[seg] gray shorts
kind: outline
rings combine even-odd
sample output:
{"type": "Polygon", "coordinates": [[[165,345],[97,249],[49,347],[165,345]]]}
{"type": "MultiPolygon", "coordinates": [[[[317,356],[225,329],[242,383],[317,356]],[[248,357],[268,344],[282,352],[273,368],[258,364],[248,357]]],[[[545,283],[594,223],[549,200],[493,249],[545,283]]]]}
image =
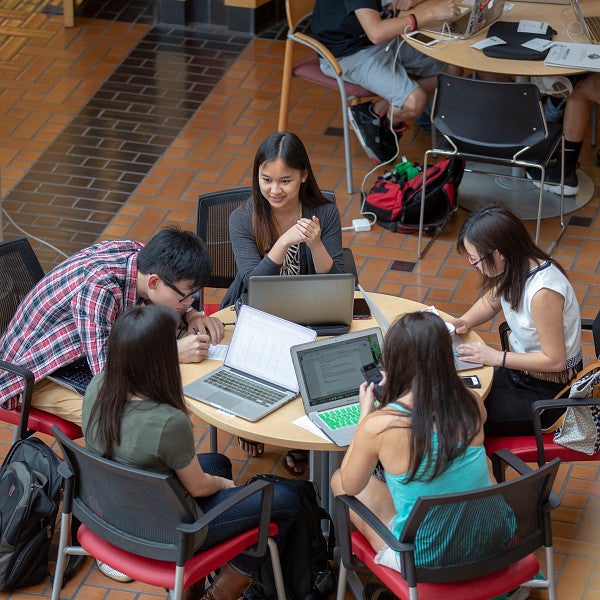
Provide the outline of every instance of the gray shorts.
{"type": "MultiPolygon", "coordinates": [[[[392,41],[368,47],[348,56],[339,58],[338,62],[343,70],[343,78],[349,82],[357,84],[369,90],[388,101],[391,105],[398,109],[402,107],[411,93],[417,88],[418,84],[412,77],[420,78],[438,75],[446,69],[446,64],[427,56],[403,42],[400,37],[392,41]]],[[[321,59],[321,69],[326,75],[334,77],[334,73],[325,60],[321,59]]]]}

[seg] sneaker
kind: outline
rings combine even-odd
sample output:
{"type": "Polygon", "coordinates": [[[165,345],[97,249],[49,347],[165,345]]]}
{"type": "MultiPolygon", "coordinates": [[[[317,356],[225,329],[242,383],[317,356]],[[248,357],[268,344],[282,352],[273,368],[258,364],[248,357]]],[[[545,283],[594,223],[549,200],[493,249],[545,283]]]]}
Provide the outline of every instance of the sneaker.
{"type": "Polygon", "coordinates": [[[566,77],[562,76],[547,76],[543,77],[531,77],[531,82],[537,86],[541,93],[549,96],[553,96],[561,98],[565,98],[571,94],[573,90],[572,82],[566,77]]]}
{"type": "Polygon", "coordinates": [[[120,572],[106,564],[98,560],[96,561],[99,570],[106,576],[116,581],[123,583],[129,583],[135,580],[134,579],[125,574],[120,572]]]}
{"type": "Polygon", "coordinates": [[[566,104],[566,98],[555,98],[551,96],[548,96],[544,105],[544,112],[545,118],[548,123],[558,123],[562,122],[563,117],[566,104]]]}
{"type": "Polygon", "coordinates": [[[397,152],[397,144],[395,136],[378,115],[373,112],[371,101],[358,104],[348,107],[348,112],[350,121],[360,143],[368,156],[377,164],[387,162],[393,159],[397,152]]]}
{"type": "MultiPolygon", "coordinates": [[[[555,162],[546,169],[546,173],[544,185],[545,190],[560,195],[561,191],[560,180],[560,162],[555,162]]],[[[564,189],[564,195],[569,196],[577,194],[579,190],[577,175],[575,171],[569,172],[565,170],[564,189]]],[[[528,177],[536,187],[540,188],[540,178],[541,174],[539,169],[529,168],[526,173],[528,177]]]]}

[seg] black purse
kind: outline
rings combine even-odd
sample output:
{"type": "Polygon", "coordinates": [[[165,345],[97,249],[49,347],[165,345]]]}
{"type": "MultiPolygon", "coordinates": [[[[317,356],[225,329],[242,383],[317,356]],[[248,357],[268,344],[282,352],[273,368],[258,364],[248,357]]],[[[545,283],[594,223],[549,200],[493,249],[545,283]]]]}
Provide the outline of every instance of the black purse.
{"type": "Polygon", "coordinates": [[[540,51],[522,46],[523,43],[535,38],[539,38],[551,40],[557,32],[549,26],[544,34],[534,33],[525,33],[517,31],[519,24],[518,22],[497,21],[490,28],[488,32],[488,37],[495,36],[505,41],[505,44],[490,46],[483,49],[484,54],[489,57],[519,60],[544,60],[549,50],[540,51]]]}

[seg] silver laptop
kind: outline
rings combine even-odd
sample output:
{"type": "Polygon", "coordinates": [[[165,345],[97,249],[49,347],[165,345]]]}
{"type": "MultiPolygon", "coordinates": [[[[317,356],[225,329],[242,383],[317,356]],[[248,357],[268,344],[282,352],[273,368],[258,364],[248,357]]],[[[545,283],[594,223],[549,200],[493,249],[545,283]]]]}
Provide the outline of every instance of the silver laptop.
{"type": "MultiPolygon", "coordinates": [[[[390,326],[390,322],[366,291],[359,285],[359,289],[363,295],[368,304],[373,316],[385,334],[388,330],[390,326]]],[[[484,365],[481,363],[475,363],[463,361],[455,354],[454,359],[456,370],[459,371],[478,368],[484,365]]],[[[456,334],[452,347],[455,349],[464,342],[463,340],[456,334]]]]}
{"type": "Polygon", "coordinates": [[[593,15],[584,14],[584,11],[579,0],[571,0],[571,4],[577,20],[590,41],[595,44],[600,44],[600,8],[597,1],[586,3],[586,8],[590,5],[592,13],[593,12],[597,14],[593,15]]]}
{"type": "Polygon", "coordinates": [[[353,273],[345,274],[324,274],[289,276],[254,276],[249,278],[247,302],[249,306],[313,329],[320,335],[337,335],[349,332],[352,322],[355,279],[353,273]]]}
{"type": "Polygon", "coordinates": [[[223,365],[210,373],[185,386],[183,391],[185,395],[250,421],[257,421],[294,397],[298,394],[298,384],[291,358],[290,349],[293,345],[314,340],[316,336],[315,331],[247,306],[241,306],[233,334],[223,365]]]}
{"type": "Polygon", "coordinates": [[[421,30],[441,34],[445,34],[458,39],[466,39],[471,37],[488,27],[501,18],[504,10],[505,0],[475,0],[471,8],[461,7],[462,14],[453,20],[439,21],[432,22],[420,28],[421,30]]]}
{"type": "Polygon", "coordinates": [[[78,359],[74,362],[61,367],[45,377],[46,378],[83,396],[93,376],[93,374],[85,357],[78,359]]]}
{"type": "Polygon", "coordinates": [[[380,328],[371,328],[365,330],[294,346],[291,350],[292,361],[295,369],[306,414],[335,444],[342,447],[349,445],[357,425],[360,411],[358,399],[360,385],[365,381],[360,367],[374,362],[381,369],[383,338],[380,328]]]}

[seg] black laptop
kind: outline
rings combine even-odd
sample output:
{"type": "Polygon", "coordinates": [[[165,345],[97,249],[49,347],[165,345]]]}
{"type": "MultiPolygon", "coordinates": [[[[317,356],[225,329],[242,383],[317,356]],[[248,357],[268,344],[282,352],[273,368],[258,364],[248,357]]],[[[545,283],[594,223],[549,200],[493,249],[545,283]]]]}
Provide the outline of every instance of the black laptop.
{"type": "Polygon", "coordinates": [[[46,378],[83,396],[93,376],[93,374],[85,357],[82,357],[74,362],[59,368],[47,376],[46,378]]]}

